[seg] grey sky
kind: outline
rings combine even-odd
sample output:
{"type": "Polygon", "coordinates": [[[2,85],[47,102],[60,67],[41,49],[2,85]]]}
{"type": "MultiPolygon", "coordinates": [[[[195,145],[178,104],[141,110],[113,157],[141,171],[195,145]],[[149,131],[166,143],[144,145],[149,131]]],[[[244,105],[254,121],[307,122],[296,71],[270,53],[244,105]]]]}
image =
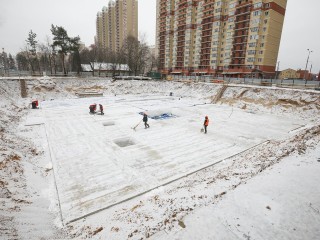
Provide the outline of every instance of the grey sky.
{"type": "MultiPolygon", "coordinates": [[[[108,0],[0,0],[0,48],[5,48],[5,51],[14,54],[20,50],[24,46],[29,30],[33,30],[37,35],[37,40],[44,43],[46,35],[51,36],[50,28],[51,24],[62,26],[67,30],[70,36],[75,36],[79,35],[82,41],[87,45],[92,44],[94,39],[96,14],[108,3],[108,0]]],[[[307,48],[314,51],[310,56],[308,68],[309,70],[312,62],[312,71],[317,73],[320,69],[320,34],[319,27],[320,21],[318,16],[320,7],[320,0],[288,0],[287,10],[278,60],[280,63],[280,70],[287,68],[291,68],[296,69],[300,68],[304,69],[308,53],[307,48]]],[[[156,0],[139,0],[139,35],[146,35],[146,41],[151,45],[155,44],[156,0]]]]}

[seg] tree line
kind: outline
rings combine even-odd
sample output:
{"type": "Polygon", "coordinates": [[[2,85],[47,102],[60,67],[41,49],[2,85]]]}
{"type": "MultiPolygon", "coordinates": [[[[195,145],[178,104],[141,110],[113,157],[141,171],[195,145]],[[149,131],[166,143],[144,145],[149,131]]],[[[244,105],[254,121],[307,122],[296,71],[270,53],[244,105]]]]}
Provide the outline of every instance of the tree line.
{"type": "MultiPolygon", "coordinates": [[[[81,64],[94,64],[95,62],[106,63],[110,63],[114,66],[121,64],[127,64],[132,74],[136,75],[145,73],[151,71],[157,66],[157,60],[150,50],[150,49],[144,41],[138,41],[136,37],[128,36],[120,50],[116,51],[93,44],[88,47],[81,46],[80,36],[70,37],[65,29],[61,26],[51,25],[51,29],[52,38],[47,37],[44,43],[37,40],[37,34],[30,30],[27,37],[25,46],[16,54],[15,58],[10,54],[3,52],[1,53],[0,64],[4,70],[9,70],[30,71],[32,75],[42,74],[44,72],[54,75],[61,72],[66,75],[70,72],[81,73],[81,64]]],[[[114,68],[113,74],[117,74],[114,68]]]]}

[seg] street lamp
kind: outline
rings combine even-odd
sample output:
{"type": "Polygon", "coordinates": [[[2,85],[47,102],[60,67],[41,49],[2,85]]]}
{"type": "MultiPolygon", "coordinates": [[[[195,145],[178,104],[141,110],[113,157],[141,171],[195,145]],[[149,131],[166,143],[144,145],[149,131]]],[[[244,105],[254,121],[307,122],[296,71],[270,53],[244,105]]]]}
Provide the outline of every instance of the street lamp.
{"type": "Polygon", "coordinates": [[[4,52],[4,48],[2,48],[2,53],[0,53],[0,68],[2,71],[1,70],[3,77],[5,73],[5,63],[4,52]]]}
{"type": "Polygon", "coordinates": [[[306,77],[306,73],[308,64],[309,58],[310,55],[313,51],[309,49],[307,49],[308,53],[308,55],[305,69],[304,73],[304,77],[305,81],[307,80],[306,77]]]}

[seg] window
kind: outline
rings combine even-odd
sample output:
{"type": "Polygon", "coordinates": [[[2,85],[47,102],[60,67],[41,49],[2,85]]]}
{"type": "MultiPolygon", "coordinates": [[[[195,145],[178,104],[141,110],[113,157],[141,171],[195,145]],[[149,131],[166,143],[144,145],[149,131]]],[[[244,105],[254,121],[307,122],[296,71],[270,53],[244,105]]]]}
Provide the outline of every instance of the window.
{"type": "Polygon", "coordinates": [[[265,14],[265,16],[268,16],[269,15],[269,11],[266,11],[265,14]]]}
{"type": "Polygon", "coordinates": [[[251,35],[250,38],[250,40],[255,40],[259,39],[259,35],[251,35]]]}
{"type": "Polygon", "coordinates": [[[256,53],[256,51],[254,50],[249,50],[247,51],[248,55],[255,55],[256,53]]]}
{"type": "Polygon", "coordinates": [[[254,8],[260,8],[262,6],[262,2],[258,2],[260,3],[255,3],[254,6],[254,8]]]}
{"type": "Polygon", "coordinates": [[[237,3],[230,3],[229,6],[229,8],[234,8],[236,4],[237,3]]]}
{"type": "Polygon", "coordinates": [[[260,23],[260,19],[256,18],[257,19],[252,19],[251,22],[251,24],[259,24],[260,23]]]}
{"type": "Polygon", "coordinates": [[[258,11],[254,11],[253,14],[253,16],[260,16],[261,15],[261,11],[259,9],[258,11]]]}

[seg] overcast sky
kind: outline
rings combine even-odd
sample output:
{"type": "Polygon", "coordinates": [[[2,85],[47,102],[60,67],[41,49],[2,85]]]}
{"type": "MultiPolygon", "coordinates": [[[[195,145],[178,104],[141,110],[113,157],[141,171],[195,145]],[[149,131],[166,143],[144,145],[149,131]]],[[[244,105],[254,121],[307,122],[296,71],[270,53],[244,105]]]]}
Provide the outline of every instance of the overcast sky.
{"type": "MultiPolygon", "coordinates": [[[[87,46],[94,42],[96,14],[108,3],[108,0],[0,0],[0,48],[5,48],[6,52],[14,54],[19,51],[24,46],[28,33],[32,29],[37,35],[38,42],[45,42],[46,35],[51,36],[50,28],[52,24],[64,27],[68,32],[69,36],[75,36],[79,35],[81,39],[87,46]]],[[[309,70],[312,63],[312,72],[319,72],[320,68],[320,21],[319,16],[320,0],[288,0],[287,9],[278,59],[280,62],[280,70],[291,68],[296,69],[300,68],[304,69],[306,64],[308,53],[307,48],[313,50],[310,56],[308,68],[309,70]]],[[[145,36],[147,42],[151,45],[155,45],[156,0],[138,0],[139,4],[139,34],[145,36]]]]}

